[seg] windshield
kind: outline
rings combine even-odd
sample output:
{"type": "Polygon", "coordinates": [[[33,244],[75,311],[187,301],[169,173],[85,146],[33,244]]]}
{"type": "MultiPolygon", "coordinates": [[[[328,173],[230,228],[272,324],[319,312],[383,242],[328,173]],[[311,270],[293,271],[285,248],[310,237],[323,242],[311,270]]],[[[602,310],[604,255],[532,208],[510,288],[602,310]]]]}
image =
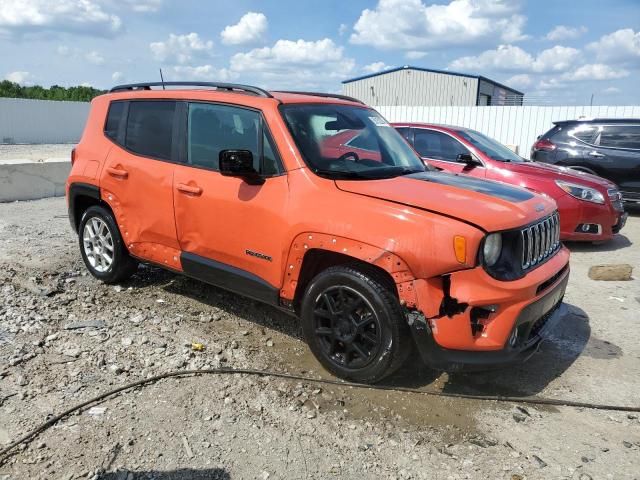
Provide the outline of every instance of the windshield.
{"type": "Polygon", "coordinates": [[[487,156],[495,160],[509,162],[525,162],[526,160],[518,155],[508,148],[500,143],[476,131],[470,130],[456,130],[457,134],[462,137],[487,156]]]}
{"type": "Polygon", "coordinates": [[[294,104],[280,107],[292,135],[307,164],[319,175],[336,179],[371,179],[388,178],[428,170],[415,152],[395,129],[390,126],[378,113],[370,109],[346,105],[324,104],[294,104]]]}

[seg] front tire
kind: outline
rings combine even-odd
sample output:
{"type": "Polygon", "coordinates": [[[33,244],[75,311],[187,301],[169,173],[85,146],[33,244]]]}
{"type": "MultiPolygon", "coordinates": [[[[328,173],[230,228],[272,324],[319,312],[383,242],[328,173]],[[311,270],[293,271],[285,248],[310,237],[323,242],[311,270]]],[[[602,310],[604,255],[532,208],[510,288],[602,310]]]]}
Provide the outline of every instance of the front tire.
{"type": "Polygon", "coordinates": [[[391,291],[389,283],[376,272],[351,266],[330,267],[316,276],[307,287],[301,306],[301,317],[304,336],[311,350],[323,366],[333,374],[343,379],[363,383],[376,383],[395,372],[404,362],[414,348],[408,326],[397,296],[391,291]]]}
{"type": "Polygon", "coordinates": [[[83,213],[79,227],[79,241],[82,258],[89,272],[96,278],[108,284],[118,283],[131,277],[137,270],[138,262],[130,256],[125,246],[114,218],[111,212],[102,206],[91,206],[83,213]]]}

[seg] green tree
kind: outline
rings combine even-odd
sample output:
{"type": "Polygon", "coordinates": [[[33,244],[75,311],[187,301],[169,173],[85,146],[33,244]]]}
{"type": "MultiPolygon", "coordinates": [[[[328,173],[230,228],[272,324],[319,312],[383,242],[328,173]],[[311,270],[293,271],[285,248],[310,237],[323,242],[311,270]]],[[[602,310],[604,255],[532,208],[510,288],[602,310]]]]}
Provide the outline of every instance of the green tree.
{"type": "Polygon", "coordinates": [[[0,97],[20,98],[46,100],[67,101],[80,101],[87,102],[99,95],[105,93],[105,91],[85,86],[75,86],[67,88],[57,85],[53,85],[48,89],[38,85],[30,86],[22,86],[16,83],[6,80],[0,82],[0,97]]]}

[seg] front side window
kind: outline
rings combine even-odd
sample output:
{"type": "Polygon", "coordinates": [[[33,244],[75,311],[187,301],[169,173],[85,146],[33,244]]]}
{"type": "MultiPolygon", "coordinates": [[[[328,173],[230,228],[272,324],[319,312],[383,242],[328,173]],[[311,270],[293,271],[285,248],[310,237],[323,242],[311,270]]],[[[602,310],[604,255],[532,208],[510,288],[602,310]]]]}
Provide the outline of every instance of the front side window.
{"type": "Polygon", "coordinates": [[[420,156],[432,159],[456,162],[459,154],[469,154],[469,150],[457,140],[444,133],[436,131],[423,129],[415,129],[414,136],[414,147],[420,156]]]}
{"type": "Polygon", "coordinates": [[[494,160],[509,162],[523,162],[527,161],[502,144],[474,130],[457,130],[456,133],[484,154],[494,160]]]}
{"type": "Polygon", "coordinates": [[[176,101],[130,101],[125,139],[125,147],[136,154],[166,160],[172,160],[172,141],[173,127],[176,105],[176,101]]]}
{"type": "Polygon", "coordinates": [[[606,125],[601,127],[598,136],[600,146],[627,149],[640,149],[640,125],[606,125]]]}
{"type": "Polygon", "coordinates": [[[261,114],[257,111],[224,105],[201,103],[189,103],[187,148],[188,162],[193,165],[218,170],[220,153],[224,150],[249,150],[252,154],[256,171],[266,175],[272,175],[280,172],[279,164],[271,138],[263,127],[261,114]]]}
{"type": "Polygon", "coordinates": [[[285,121],[303,157],[311,169],[321,176],[337,179],[357,179],[361,180],[392,177],[427,170],[421,160],[396,130],[387,123],[378,113],[371,109],[347,105],[327,104],[293,104],[280,107],[285,121]]]}

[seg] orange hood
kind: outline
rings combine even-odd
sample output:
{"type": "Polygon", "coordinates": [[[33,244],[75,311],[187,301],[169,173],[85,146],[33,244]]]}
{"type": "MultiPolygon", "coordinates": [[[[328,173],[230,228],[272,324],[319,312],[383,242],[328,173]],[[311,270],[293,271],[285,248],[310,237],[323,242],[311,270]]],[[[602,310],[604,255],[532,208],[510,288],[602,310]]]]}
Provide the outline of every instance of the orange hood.
{"type": "Polygon", "coordinates": [[[337,180],[336,184],[339,189],[348,192],[380,199],[438,213],[470,223],[488,232],[506,230],[522,226],[548,215],[556,209],[556,203],[552,200],[524,189],[499,182],[478,179],[473,177],[428,171],[389,179],[360,181],[344,180],[337,180]]]}

